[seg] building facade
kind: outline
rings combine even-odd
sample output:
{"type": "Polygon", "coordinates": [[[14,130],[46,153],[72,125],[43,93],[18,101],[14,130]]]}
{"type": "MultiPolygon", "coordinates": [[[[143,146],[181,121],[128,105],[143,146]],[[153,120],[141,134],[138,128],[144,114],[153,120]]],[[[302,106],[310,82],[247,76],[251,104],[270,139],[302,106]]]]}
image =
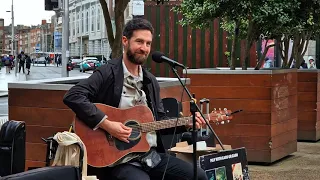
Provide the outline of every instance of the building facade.
{"type": "Polygon", "coordinates": [[[103,15],[101,7],[99,0],[69,0],[69,45],[70,56],[79,56],[79,57],[83,55],[88,56],[96,55],[96,56],[100,55],[106,57],[110,54],[111,51],[109,45],[108,40],[106,36],[106,29],[104,23],[103,15]]]}
{"type": "Polygon", "coordinates": [[[46,20],[42,20],[41,24],[36,26],[26,27],[17,29],[15,33],[16,33],[17,48],[16,48],[18,52],[16,53],[20,53],[22,51],[23,51],[27,54],[38,52],[53,52],[53,43],[51,23],[47,23],[47,21],[46,20]]]}
{"type": "Polygon", "coordinates": [[[5,40],[4,25],[4,19],[0,19],[0,55],[5,53],[5,40]]]}
{"type": "MultiPolygon", "coordinates": [[[[88,56],[92,55],[99,56],[104,56],[107,60],[111,52],[111,48],[108,41],[106,28],[102,9],[99,0],[69,0],[69,46],[70,56],[79,56],[84,55],[88,56]]],[[[124,13],[125,21],[132,19],[133,15],[143,15],[144,9],[144,4],[143,0],[131,0],[128,5],[124,13]]],[[[114,4],[115,0],[109,0],[107,1],[112,23],[114,24],[114,4]]]]}
{"type": "Polygon", "coordinates": [[[51,22],[52,26],[51,27],[53,34],[52,42],[53,44],[53,52],[56,52],[61,53],[62,51],[62,17],[59,17],[55,15],[51,17],[51,22]]]}

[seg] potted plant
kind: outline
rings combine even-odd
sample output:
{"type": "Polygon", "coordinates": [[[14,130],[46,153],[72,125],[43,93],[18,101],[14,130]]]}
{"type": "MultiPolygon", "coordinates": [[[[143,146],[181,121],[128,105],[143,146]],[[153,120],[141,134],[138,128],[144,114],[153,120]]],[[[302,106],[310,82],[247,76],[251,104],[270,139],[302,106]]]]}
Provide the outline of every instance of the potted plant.
{"type": "Polygon", "coordinates": [[[223,143],[230,144],[235,148],[243,146],[247,149],[249,161],[264,162],[273,162],[292,153],[297,150],[297,109],[298,105],[297,86],[297,70],[289,68],[294,58],[299,63],[304,51],[300,49],[307,46],[307,40],[302,42],[301,38],[307,32],[304,28],[317,23],[317,18],[311,19],[319,9],[310,7],[317,7],[319,3],[313,1],[306,3],[301,0],[263,1],[214,1],[184,0],[175,10],[183,15],[180,24],[187,25],[197,28],[206,28],[210,22],[217,18],[221,20],[223,29],[232,34],[232,44],[230,70],[189,69],[187,73],[191,80],[190,89],[199,98],[209,98],[216,107],[226,107],[232,110],[243,109],[244,113],[237,115],[231,124],[214,128],[223,143]],[[277,68],[262,68],[267,52],[272,46],[281,50],[282,65],[277,68]],[[255,70],[247,70],[249,56],[249,51],[252,45],[258,40],[266,42],[263,51],[259,57],[255,70]],[[235,63],[236,59],[235,50],[236,44],[242,39],[246,39],[245,57],[242,61],[242,70],[236,70],[235,63]],[[289,44],[293,39],[292,55],[289,59],[289,44]],[[305,12],[307,16],[301,16],[301,12],[305,12]],[[274,40],[274,43],[267,43],[274,40]]]}

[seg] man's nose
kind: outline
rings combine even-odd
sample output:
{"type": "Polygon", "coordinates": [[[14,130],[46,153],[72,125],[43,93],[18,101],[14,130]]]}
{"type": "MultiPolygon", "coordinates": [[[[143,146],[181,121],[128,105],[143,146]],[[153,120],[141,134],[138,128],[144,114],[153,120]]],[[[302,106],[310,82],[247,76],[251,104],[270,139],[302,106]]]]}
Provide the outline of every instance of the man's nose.
{"type": "Polygon", "coordinates": [[[140,48],[140,50],[144,51],[145,52],[149,49],[148,45],[145,43],[143,43],[140,48]]]}

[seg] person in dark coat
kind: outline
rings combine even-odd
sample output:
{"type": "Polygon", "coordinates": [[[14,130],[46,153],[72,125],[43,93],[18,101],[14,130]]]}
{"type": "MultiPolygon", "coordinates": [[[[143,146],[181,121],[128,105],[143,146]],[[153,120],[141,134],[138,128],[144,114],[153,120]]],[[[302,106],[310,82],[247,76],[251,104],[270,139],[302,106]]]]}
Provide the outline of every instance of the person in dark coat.
{"type": "MultiPolygon", "coordinates": [[[[146,61],[151,50],[151,45],[154,33],[153,27],[149,21],[139,18],[134,18],[125,25],[123,33],[122,42],[124,49],[123,56],[109,61],[94,71],[90,77],[83,80],[71,88],[65,95],[63,101],[67,106],[73,110],[78,118],[94,131],[99,128],[109,133],[112,137],[124,142],[129,142],[129,137],[133,129],[117,121],[108,119],[108,115],[97,108],[94,103],[100,103],[117,108],[129,108],[137,105],[141,105],[149,107],[154,116],[156,122],[166,119],[166,116],[160,95],[160,87],[158,82],[154,75],[141,67],[146,61]]],[[[165,172],[165,180],[178,179],[189,180],[193,179],[193,165],[190,163],[172,156],[165,152],[161,139],[161,134],[169,134],[174,132],[175,128],[171,128],[155,132],[151,132],[147,134],[150,151],[143,153],[131,153],[125,156],[110,166],[103,168],[98,168],[99,174],[101,173],[112,179],[131,180],[141,180],[160,179],[165,172]]],[[[208,180],[203,169],[198,168],[198,180],[208,180]]],[[[198,111],[196,116],[197,124],[197,129],[205,123],[198,111]]],[[[192,123],[186,126],[182,126],[176,129],[176,133],[183,132],[188,128],[192,127],[192,123]]]]}
{"type": "Polygon", "coordinates": [[[32,62],[30,56],[26,55],[26,68],[28,73],[26,74],[29,75],[30,73],[31,64],[32,62]]]}

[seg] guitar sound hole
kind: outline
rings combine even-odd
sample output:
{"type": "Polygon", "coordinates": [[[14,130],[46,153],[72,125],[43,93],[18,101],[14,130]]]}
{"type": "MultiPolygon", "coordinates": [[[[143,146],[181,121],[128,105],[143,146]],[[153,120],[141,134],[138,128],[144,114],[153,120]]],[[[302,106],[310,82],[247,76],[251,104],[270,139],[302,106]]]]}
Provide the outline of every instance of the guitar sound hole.
{"type": "Polygon", "coordinates": [[[133,129],[132,130],[130,137],[129,135],[129,140],[131,141],[138,140],[136,139],[140,138],[141,134],[141,132],[139,128],[139,124],[135,121],[129,121],[124,125],[133,129]]]}
{"type": "Polygon", "coordinates": [[[133,147],[139,143],[141,138],[141,132],[139,128],[138,129],[139,125],[136,121],[129,121],[124,124],[124,125],[128,127],[132,128],[132,132],[128,140],[129,140],[129,143],[124,142],[117,139],[115,139],[115,144],[117,149],[120,150],[125,150],[129,149],[133,147]]]}

